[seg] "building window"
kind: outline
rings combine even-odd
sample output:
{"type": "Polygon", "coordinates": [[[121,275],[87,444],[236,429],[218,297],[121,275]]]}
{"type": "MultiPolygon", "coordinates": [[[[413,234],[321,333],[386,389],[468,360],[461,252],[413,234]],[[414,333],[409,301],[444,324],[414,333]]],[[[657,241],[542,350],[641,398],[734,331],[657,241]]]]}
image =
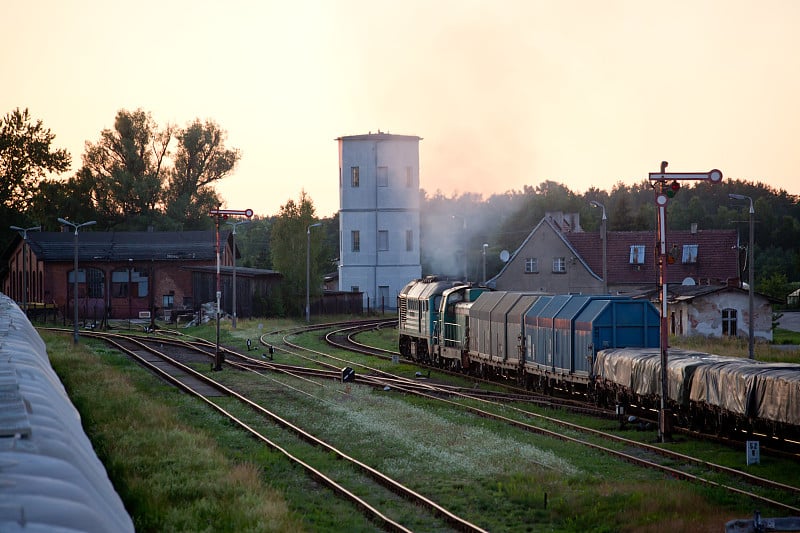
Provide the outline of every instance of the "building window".
{"type": "Polygon", "coordinates": [[[388,230],[378,230],[378,240],[377,245],[379,251],[388,251],[389,247],[389,234],[388,230]]]}
{"type": "Polygon", "coordinates": [[[115,298],[125,298],[132,296],[141,298],[148,296],[148,273],[139,271],[135,269],[119,269],[112,272],[111,287],[111,296],[115,298]],[[129,287],[129,282],[132,289],[132,293],[129,287]]]}
{"type": "Polygon", "coordinates": [[[353,230],[351,233],[351,252],[360,252],[360,232],[357,230],[353,230]]]}
{"type": "Polygon", "coordinates": [[[697,263],[698,244],[688,244],[683,246],[682,263],[688,264],[697,263]]]}
{"type": "Polygon", "coordinates": [[[410,188],[413,186],[414,180],[413,168],[411,166],[407,166],[405,170],[406,170],[406,187],[410,188]]]}
{"type": "Polygon", "coordinates": [[[630,264],[638,264],[636,265],[644,264],[645,250],[645,245],[630,245],[630,264]]]}
{"type": "Polygon", "coordinates": [[[552,272],[557,273],[562,273],[566,272],[566,264],[565,257],[556,257],[553,260],[552,272]]]}
{"type": "Polygon", "coordinates": [[[388,187],[388,167],[384,166],[378,166],[377,169],[377,187],[388,187]]]}
{"type": "Polygon", "coordinates": [[[162,307],[165,309],[173,309],[174,307],[174,294],[165,294],[162,298],[162,307]]]}
{"type": "MultiPolygon", "coordinates": [[[[77,274],[78,288],[78,298],[104,298],[104,289],[105,277],[103,271],[95,268],[88,268],[86,269],[79,269],[77,274]]],[[[73,295],[74,281],[74,271],[69,271],[68,276],[68,281],[69,287],[68,292],[70,299],[73,295]]]]}
{"type": "Polygon", "coordinates": [[[406,251],[410,252],[414,250],[413,230],[406,230],[406,251]]]}
{"type": "Polygon", "coordinates": [[[726,308],[722,310],[722,332],[723,336],[735,336],[737,333],[737,310],[730,308],[726,308]]]}
{"type": "Polygon", "coordinates": [[[351,286],[351,292],[359,292],[359,286],[351,286]]]}
{"type": "Polygon", "coordinates": [[[538,266],[538,262],[537,258],[525,258],[525,273],[539,273],[538,266]]]}
{"type": "Polygon", "coordinates": [[[351,167],[351,187],[356,188],[360,186],[359,169],[358,165],[354,167],[351,167]]]}

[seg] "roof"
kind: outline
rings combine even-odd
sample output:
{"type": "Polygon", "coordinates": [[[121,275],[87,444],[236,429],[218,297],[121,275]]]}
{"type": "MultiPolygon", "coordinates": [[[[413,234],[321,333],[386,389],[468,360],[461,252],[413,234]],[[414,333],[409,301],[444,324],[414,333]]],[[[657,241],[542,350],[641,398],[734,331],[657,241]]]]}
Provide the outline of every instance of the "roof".
{"type": "Polygon", "coordinates": [[[393,140],[398,140],[419,141],[423,138],[412,135],[402,135],[390,134],[387,132],[382,132],[379,130],[378,132],[358,135],[344,136],[336,138],[337,141],[370,141],[393,140]]]}
{"type": "MultiPolygon", "coordinates": [[[[696,283],[716,281],[723,284],[740,278],[738,258],[739,258],[738,237],[736,230],[701,230],[693,232],[686,230],[668,230],[666,236],[668,252],[675,246],[678,255],[674,263],[669,264],[666,269],[668,284],[682,283],[686,278],[692,278],[696,283]],[[697,260],[692,263],[682,263],[682,256],[684,245],[697,245],[697,260]]],[[[654,255],[656,240],[655,231],[627,231],[625,232],[608,232],[607,262],[608,284],[634,284],[653,283],[657,278],[657,267],[654,255]],[[644,245],[644,262],[637,265],[631,263],[631,247],[635,245],[644,245]]],[[[598,232],[564,233],[572,247],[593,272],[602,274],[602,241],[598,232]]]]}
{"type": "MultiPolygon", "coordinates": [[[[181,260],[193,260],[204,261],[216,259],[216,231],[203,231],[157,232],[110,232],[80,231],[78,235],[78,261],[97,261],[156,260],[160,261],[181,260]]],[[[28,244],[37,258],[46,262],[70,261],[74,259],[74,250],[75,236],[73,231],[67,232],[28,232],[28,244]]],[[[226,242],[230,234],[229,230],[220,230],[220,243],[226,242]]]]}
{"type": "MultiPolygon", "coordinates": [[[[277,271],[269,269],[263,269],[237,266],[236,269],[237,276],[256,278],[261,277],[284,277],[281,273],[277,271]]],[[[216,266],[204,266],[193,265],[185,267],[185,269],[193,272],[216,273],[216,266]]],[[[227,275],[233,273],[233,266],[225,265],[220,265],[220,273],[223,273],[227,275]]]]}

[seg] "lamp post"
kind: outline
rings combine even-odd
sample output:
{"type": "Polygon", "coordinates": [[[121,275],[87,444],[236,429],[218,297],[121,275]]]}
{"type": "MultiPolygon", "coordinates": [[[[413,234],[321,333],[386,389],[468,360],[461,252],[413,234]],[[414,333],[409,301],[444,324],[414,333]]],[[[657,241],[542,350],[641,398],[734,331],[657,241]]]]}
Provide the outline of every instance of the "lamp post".
{"type": "Polygon", "coordinates": [[[62,218],[57,218],[58,222],[62,224],[74,228],[74,253],[73,276],[73,308],[74,312],[73,323],[73,343],[77,345],[79,341],[78,326],[78,238],[79,228],[96,224],[94,220],[78,224],[74,223],[62,218]]]}
{"type": "Polygon", "coordinates": [[[30,227],[28,228],[23,228],[16,226],[10,226],[10,229],[18,231],[23,236],[23,246],[22,250],[23,256],[23,278],[22,299],[23,309],[26,316],[27,316],[27,280],[28,276],[27,267],[27,231],[37,231],[41,230],[41,226],[30,227]]]}
{"type": "Polygon", "coordinates": [[[236,281],[236,227],[249,222],[249,220],[240,220],[242,221],[230,222],[231,221],[225,222],[232,227],[232,237],[233,241],[232,248],[233,248],[232,255],[233,266],[232,279],[232,305],[233,309],[232,314],[232,329],[236,329],[237,325],[237,300],[236,296],[237,292],[236,281]]]}
{"type": "Polygon", "coordinates": [[[307,239],[306,284],[306,302],[305,309],[306,323],[310,322],[310,240],[311,228],[318,227],[322,225],[321,223],[315,223],[307,226],[307,239]]]}
{"type": "Polygon", "coordinates": [[[728,195],[730,199],[739,200],[749,200],[749,235],[748,258],[748,280],[749,285],[748,292],[748,309],[749,313],[748,322],[748,351],[750,360],[755,358],[754,351],[754,262],[754,207],[752,198],[749,196],[732,193],[728,195]]]}
{"type": "Polygon", "coordinates": [[[488,246],[489,246],[487,242],[482,245],[482,258],[483,262],[482,267],[482,273],[483,283],[485,286],[486,282],[486,254],[488,246]]]}
{"type": "Polygon", "coordinates": [[[603,281],[603,290],[604,294],[608,294],[607,269],[607,219],[606,210],[603,204],[593,200],[589,203],[594,207],[598,207],[602,209],[601,230],[601,238],[603,242],[602,257],[603,281]]]}

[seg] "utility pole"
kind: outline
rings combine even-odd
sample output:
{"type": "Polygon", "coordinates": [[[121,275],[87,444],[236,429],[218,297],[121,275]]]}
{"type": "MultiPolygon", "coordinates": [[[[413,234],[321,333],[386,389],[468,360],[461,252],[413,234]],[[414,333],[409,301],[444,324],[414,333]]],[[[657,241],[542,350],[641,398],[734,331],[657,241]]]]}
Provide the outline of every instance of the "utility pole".
{"type": "Polygon", "coordinates": [[[602,255],[602,264],[603,286],[603,293],[608,294],[607,264],[607,216],[605,206],[597,201],[590,201],[590,204],[595,207],[599,207],[602,209],[601,230],[601,238],[603,242],[602,255]]]}

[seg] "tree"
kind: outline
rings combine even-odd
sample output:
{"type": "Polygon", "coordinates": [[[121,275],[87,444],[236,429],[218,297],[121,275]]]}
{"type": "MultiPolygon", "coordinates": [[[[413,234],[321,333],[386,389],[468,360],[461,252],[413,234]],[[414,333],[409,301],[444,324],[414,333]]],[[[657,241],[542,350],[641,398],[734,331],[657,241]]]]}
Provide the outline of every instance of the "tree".
{"type": "Polygon", "coordinates": [[[241,156],[239,150],[225,148],[224,143],[227,134],[214,122],[196,120],[175,135],[179,144],[174,159],[174,168],[170,173],[169,184],[165,194],[166,211],[167,217],[184,229],[192,229],[203,227],[207,220],[208,211],[221,203],[216,193],[212,188],[213,183],[222,179],[232,172],[241,156]]]}
{"type": "MultiPolygon", "coordinates": [[[[306,252],[309,226],[316,221],[315,209],[312,201],[303,189],[298,202],[290,200],[280,208],[279,213],[273,220],[271,235],[271,253],[273,268],[283,274],[282,291],[285,308],[294,314],[301,314],[305,304],[306,284],[306,252]]],[[[324,252],[319,245],[323,236],[321,232],[311,230],[310,234],[312,255],[310,263],[310,283],[309,287],[311,295],[319,294],[319,271],[320,257],[324,257],[324,252]]]]}
{"type": "Polygon", "coordinates": [[[71,162],[70,154],[65,149],[51,149],[51,143],[56,136],[44,127],[41,120],[33,122],[28,110],[21,111],[17,108],[0,120],[0,203],[3,207],[21,212],[26,209],[39,181],[45,177],[48,172],[63,172],[69,169],[71,162]]]}
{"type": "Polygon", "coordinates": [[[83,157],[83,165],[77,176],[79,182],[91,190],[91,201],[98,214],[99,222],[105,226],[141,230],[156,223],[159,214],[165,170],[164,165],[172,132],[170,126],[161,132],[150,115],[140,109],[133,112],[122,110],[117,113],[113,130],[104,129],[97,144],[87,143],[87,150],[83,157]]]}

